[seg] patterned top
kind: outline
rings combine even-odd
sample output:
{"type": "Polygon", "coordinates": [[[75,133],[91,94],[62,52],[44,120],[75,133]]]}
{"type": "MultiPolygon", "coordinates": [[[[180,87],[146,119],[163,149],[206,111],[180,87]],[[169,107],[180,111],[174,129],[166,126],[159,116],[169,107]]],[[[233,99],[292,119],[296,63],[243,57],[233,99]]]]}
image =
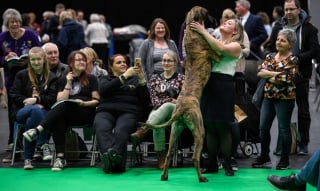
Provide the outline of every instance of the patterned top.
{"type": "Polygon", "coordinates": [[[170,95],[170,91],[169,93],[168,89],[173,89],[177,90],[177,94],[181,93],[180,92],[185,79],[184,75],[179,73],[175,73],[171,78],[167,79],[164,77],[163,73],[159,74],[155,73],[157,74],[153,74],[147,84],[149,90],[152,103],[154,109],[156,109],[166,102],[171,102],[173,98],[170,95]]]}
{"type": "Polygon", "coordinates": [[[260,69],[265,69],[270,71],[281,72],[281,73],[275,76],[276,83],[272,83],[267,80],[267,81],[264,87],[264,98],[285,99],[289,100],[295,99],[296,95],[295,90],[296,87],[294,83],[294,78],[297,73],[298,73],[297,69],[298,65],[298,59],[297,57],[292,55],[278,62],[276,62],[272,53],[271,53],[266,56],[266,57],[265,61],[258,67],[258,71],[262,70],[260,69]]]}

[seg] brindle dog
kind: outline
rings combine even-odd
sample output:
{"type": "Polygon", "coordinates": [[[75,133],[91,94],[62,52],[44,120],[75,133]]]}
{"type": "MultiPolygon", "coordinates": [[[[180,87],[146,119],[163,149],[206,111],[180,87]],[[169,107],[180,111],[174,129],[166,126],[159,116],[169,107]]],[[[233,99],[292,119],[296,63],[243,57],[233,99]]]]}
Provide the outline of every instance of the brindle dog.
{"type": "Polygon", "coordinates": [[[202,115],[200,109],[200,100],[204,86],[205,86],[210,76],[211,70],[211,64],[212,60],[219,61],[220,59],[220,55],[212,50],[209,45],[199,33],[191,30],[189,24],[190,22],[195,21],[201,23],[207,19],[208,15],[208,11],[204,8],[199,6],[195,6],[187,13],[186,20],[186,28],[184,40],[184,45],[186,50],[187,58],[185,68],[185,81],[176,103],[176,109],[170,120],[163,124],[159,125],[144,124],[148,127],[153,128],[161,128],[172,125],[171,133],[170,135],[168,151],[166,156],[165,165],[161,178],[162,181],[168,180],[168,170],[170,162],[170,156],[174,144],[184,128],[188,127],[191,131],[194,137],[194,152],[192,158],[198,177],[199,182],[208,182],[207,178],[202,176],[200,168],[200,157],[203,145],[204,135],[204,131],[202,115]]]}

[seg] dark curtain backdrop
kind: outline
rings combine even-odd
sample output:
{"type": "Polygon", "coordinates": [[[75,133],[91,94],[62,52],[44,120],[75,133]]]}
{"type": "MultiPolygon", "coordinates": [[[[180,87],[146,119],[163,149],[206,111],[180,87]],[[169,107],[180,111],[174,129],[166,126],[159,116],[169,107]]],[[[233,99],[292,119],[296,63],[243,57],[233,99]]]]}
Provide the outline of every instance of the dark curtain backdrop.
{"type": "MultiPolygon", "coordinates": [[[[21,13],[32,11],[36,13],[38,23],[41,23],[43,10],[54,10],[55,4],[60,2],[65,4],[67,8],[80,9],[84,11],[86,20],[89,20],[89,15],[94,12],[104,14],[108,22],[114,27],[120,27],[131,24],[138,24],[148,28],[154,18],[161,17],[167,21],[171,31],[172,38],[177,42],[180,26],[183,21],[188,10],[195,5],[201,5],[208,9],[212,16],[213,16],[219,21],[223,9],[230,8],[234,10],[235,4],[235,0],[152,0],[145,4],[145,0],[138,0],[134,1],[130,0],[62,0],[58,1],[54,0],[32,0],[28,1],[22,0],[5,0],[0,2],[0,11],[1,15],[6,8],[17,8],[21,13]]],[[[251,0],[251,12],[256,13],[259,11],[264,11],[268,13],[271,18],[273,6],[277,5],[283,5],[284,0],[251,0]]],[[[306,11],[307,4],[307,0],[301,0],[302,6],[306,11]]],[[[1,24],[2,22],[2,16],[1,18],[1,24]]]]}

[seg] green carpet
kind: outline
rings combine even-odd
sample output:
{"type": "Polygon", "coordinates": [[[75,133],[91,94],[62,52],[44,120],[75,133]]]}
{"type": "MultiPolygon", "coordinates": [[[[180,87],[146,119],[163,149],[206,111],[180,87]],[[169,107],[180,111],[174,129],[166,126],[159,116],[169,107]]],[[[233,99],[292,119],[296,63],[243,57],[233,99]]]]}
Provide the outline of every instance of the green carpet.
{"type": "MultiPolygon", "coordinates": [[[[126,173],[118,174],[104,174],[101,168],[67,168],[60,172],[53,172],[48,168],[37,168],[30,171],[26,171],[21,168],[0,168],[0,189],[3,191],[83,191],[134,191],[170,191],[168,190],[180,191],[246,191],[250,190],[255,191],[268,191],[274,190],[268,183],[267,176],[271,174],[282,175],[287,175],[297,170],[289,170],[279,171],[272,169],[248,169],[240,168],[233,177],[225,177],[223,169],[217,174],[205,174],[209,181],[206,183],[199,183],[194,168],[189,167],[187,168],[169,168],[169,181],[160,181],[161,171],[150,168],[128,168],[126,173]]],[[[307,190],[317,190],[308,184],[307,190]]]]}

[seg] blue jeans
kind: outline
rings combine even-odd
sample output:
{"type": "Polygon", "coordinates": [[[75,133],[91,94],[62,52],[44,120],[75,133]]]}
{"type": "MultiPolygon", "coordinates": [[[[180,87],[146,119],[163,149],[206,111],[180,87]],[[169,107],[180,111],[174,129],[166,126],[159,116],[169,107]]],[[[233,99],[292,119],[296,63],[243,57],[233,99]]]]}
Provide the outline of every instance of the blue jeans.
{"type": "Polygon", "coordinates": [[[289,156],[290,154],[292,139],[290,126],[292,113],[295,105],[295,100],[290,100],[272,99],[264,98],[261,109],[260,114],[260,122],[259,129],[260,127],[261,149],[261,156],[268,156],[270,151],[270,147],[271,137],[270,130],[272,126],[273,121],[276,115],[278,122],[278,130],[279,134],[278,138],[282,139],[280,147],[283,151],[281,156],[289,156]]]}
{"type": "MultiPolygon", "coordinates": [[[[30,105],[22,108],[17,112],[16,119],[14,127],[15,134],[15,136],[18,129],[19,125],[22,125],[26,131],[32,128],[36,128],[44,118],[47,112],[45,109],[42,109],[35,105],[30,105]]],[[[32,159],[35,149],[36,145],[42,145],[48,141],[50,137],[48,132],[45,130],[38,135],[37,141],[34,141],[30,142],[26,140],[24,140],[24,158],[27,159],[32,159]]]]}
{"type": "Polygon", "coordinates": [[[320,175],[319,177],[320,171],[320,150],[317,150],[306,163],[295,176],[296,181],[300,183],[301,184],[308,183],[313,186],[318,188],[319,191],[320,185],[320,175]]]}

